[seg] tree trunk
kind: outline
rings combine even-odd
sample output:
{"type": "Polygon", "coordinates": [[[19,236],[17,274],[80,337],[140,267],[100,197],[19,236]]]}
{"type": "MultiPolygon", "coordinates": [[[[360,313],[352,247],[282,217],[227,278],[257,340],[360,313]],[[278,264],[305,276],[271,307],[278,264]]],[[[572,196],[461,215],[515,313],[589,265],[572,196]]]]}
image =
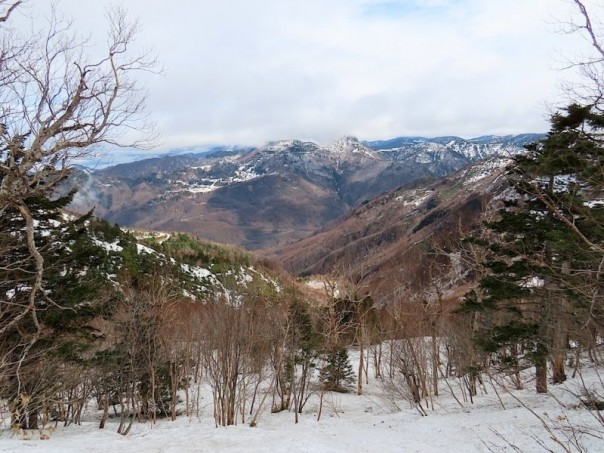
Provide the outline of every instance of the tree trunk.
{"type": "Polygon", "coordinates": [[[377,344],[373,349],[374,372],[377,379],[382,379],[382,364],[381,366],[382,360],[382,345],[383,343],[381,339],[380,339],[377,344]]]}
{"type": "Polygon", "coordinates": [[[363,392],[363,385],[362,380],[363,382],[364,359],[364,336],[363,327],[362,325],[360,330],[359,347],[359,353],[360,351],[359,360],[358,376],[357,383],[358,381],[357,390],[357,394],[362,396],[363,392]]]}
{"type": "Polygon", "coordinates": [[[564,382],[567,377],[565,371],[565,358],[566,360],[565,354],[556,351],[553,355],[552,360],[553,382],[554,384],[558,384],[564,382]]]}
{"type": "Polygon", "coordinates": [[[29,396],[21,394],[14,400],[11,418],[11,425],[16,428],[23,429],[38,429],[38,409],[31,406],[29,396]]]}
{"type": "Polygon", "coordinates": [[[440,361],[439,352],[439,347],[436,332],[435,333],[436,328],[433,326],[432,343],[432,372],[433,396],[439,396],[438,383],[438,379],[439,359],[440,361]]]}
{"type": "Polygon", "coordinates": [[[536,389],[537,393],[547,393],[547,360],[545,354],[538,356],[535,362],[536,370],[536,389]]]}
{"type": "Polygon", "coordinates": [[[99,425],[99,429],[104,429],[106,422],[108,418],[109,404],[108,398],[109,398],[108,394],[105,394],[102,401],[103,401],[103,414],[100,421],[99,425]]]}

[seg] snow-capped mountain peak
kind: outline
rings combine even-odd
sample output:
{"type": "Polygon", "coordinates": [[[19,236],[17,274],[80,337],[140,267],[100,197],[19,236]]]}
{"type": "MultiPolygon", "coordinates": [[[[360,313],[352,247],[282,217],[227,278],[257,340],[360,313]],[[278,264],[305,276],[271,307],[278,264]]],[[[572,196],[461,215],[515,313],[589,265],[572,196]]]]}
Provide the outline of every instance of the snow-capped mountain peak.
{"type": "MultiPolygon", "coordinates": [[[[329,146],[298,140],[280,140],[246,151],[225,151],[215,154],[171,156],[112,167],[90,174],[79,172],[72,181],[81,188],[73,209],[86,212],[94,206],[97,214],[122,225],[189,232],[216,242],[235,242],[248,248],[262,248],[297,239],[320,228],[358,204],[420,178],[449,174],[476,160],[495,155],[506,155],[524,150],[521,145],[539,137],[526,134],[522,136],[482,137],[473,141],[453,136],[436,138],[405,137],[379,142],[362,142],[351,136],[344,137],[329,146]]],[[[483,173],[478,171],[473,178],[483,180],[483,173]]]]}
{"type": "Polygon", "coordinates": [[[356,154],[360,154],[368,156],[372,158],[379,159],[379,158],[370,148],[366,146],[362,143],[355,137],[351,136],[344,136],[327,147],[326,150],[334,154],[343,155],[356,154]]]}
{"type": "Polygon", "coordinates": [[[293,139],[286,140],[272,141],[263,146],[259,147],[256,151],[262,154],[293,153],[308,152],[315,151],[319,148],[317,144],[310,142],[293,139]]]}

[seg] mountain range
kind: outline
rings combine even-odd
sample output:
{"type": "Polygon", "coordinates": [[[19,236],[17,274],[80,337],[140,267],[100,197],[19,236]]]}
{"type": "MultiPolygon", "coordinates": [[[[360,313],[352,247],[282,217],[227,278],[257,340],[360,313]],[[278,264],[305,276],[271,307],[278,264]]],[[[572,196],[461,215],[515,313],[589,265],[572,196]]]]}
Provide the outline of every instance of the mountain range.
{"type": "Polygon", "coordinates": [[[293,140],[276,141],[257,148],[222,148],[209,153],[172,155],[122,164],[95,171],[78,171],[70,181],[80,189],[71,207],[78,212],[95,207],[95,215],[121,225],[167,231],[181,231],[191,233],[207,240],[238,245],[251,250],[279,247],[310,236],[357,206],[382,194],[423,178],[442,177],[480,159],[510,156],[522,151],[523,145],[542,138],[538,133],[506,136],[485,136],[467,140],[457,137],[403,137],[382,141],[362,142],[353,137],[345,137],[328,146],[321,146],[312,142],[293,140]]]}
{"type": "Polygon", "coordinates": [[[435,290],[443,302],[455,303],[475,282],[475,277],[467,265],[460,240],[475,228],[479,228],[483,219],[499,207],[499,195],[508,188],[506,179],[502,177],[510,158],[495,156],[474,163],[444,177],[417,180],[358,206],[344,216],[333,221],[311,236],[290,244],[261,252],[293,275],[311,278],[328,275],[355,282],[365,288],[371,288],[373,298],[385,305],[415,298],[434,298],[435,290]]]}

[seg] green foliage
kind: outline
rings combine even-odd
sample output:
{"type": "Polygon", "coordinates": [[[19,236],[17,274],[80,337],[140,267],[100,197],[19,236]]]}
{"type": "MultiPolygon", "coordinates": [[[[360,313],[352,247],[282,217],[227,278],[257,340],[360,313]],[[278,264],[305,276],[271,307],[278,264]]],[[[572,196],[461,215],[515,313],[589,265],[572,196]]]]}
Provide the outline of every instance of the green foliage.
{"type": "MultiPolygon", "coordinates": [[[[482,331],[476,338],[477,343],[485,352],[494,353],[505,347],[518,343],[530,342],[538,338],[539,328],[539,323],[522,322],[515,319],[505,324],[495,326],[488,332],[482,331]]],[[[536,350],[536,345],[532,345],[533,347],[529,347],[530,350],[536,350]]]]}
{"type": "Polygon", "coordinates": [[[160,244],[157,249],[168,256],[176,258],[191,265],[200,266],[208,266],[213,267],[212,271],[218,273],[223,272],[232,265],[247,266],[251,265],[251,257],[246,253],[238,249],[222,245],[214,244],[200,241],[189,235],[180,233],[172,235],[160,244]]]}
{"type": "Polygon", "coordinates": [[[293,362],[297,365],[301,365],[308,368],[315,368],[321,339],[313,324],[312,318],[309,312],[308,306],[305,302],[295,299],[289,304],[289,317],[291,324],[290,335],[293,352],[293,362]]]}
{"type": "Polygon", "coordinates": [[[552,129],[546,139],[527,147],[527,154],[516,156],[508,171],[508,179],[515,193],[503,203],[498,219],[485,225],[486,236],[471,241],[484,249],[487,258],[483,264],[485,272],[478,289],[468,293],[459,311],[463,313],[480,313],[480,329],[477,334],[476,342],[485,352],[498,353],[513,345],[521,345],[527,359],[542,366],[557,336],[569,334],[555,329],[559,319],[570,319],[577,329],[589,324],[602,325],[602,286],[599,277],[604,247],[604,213],[600,200],[604,193],[604,149],[597,137],[604,125],[604,115],[589,106],[570,105],[565,111],[552,116],[552,129]]]}
{"type": "Polygon", "coordinates": [[[347,387],[355,382],[355,376],[349,357],[347,349],[343,347],[337,347],[332,350],[324,354],[325,365],[320,370],[319,378],[326,390],[331,391],[347,392],[347,387]]]}

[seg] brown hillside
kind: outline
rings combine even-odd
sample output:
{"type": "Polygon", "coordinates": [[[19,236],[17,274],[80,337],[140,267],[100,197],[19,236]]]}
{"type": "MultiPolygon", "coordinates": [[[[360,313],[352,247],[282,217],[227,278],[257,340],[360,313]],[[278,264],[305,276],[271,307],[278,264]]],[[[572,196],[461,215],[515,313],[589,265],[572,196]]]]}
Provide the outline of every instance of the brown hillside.
{"type": "Polygon", "coordinates": [[[445,291],[444,298],[455,299],[464,292],[463,287],[472,281],[472,275],[457,265],[456,248],[461,236],[479,225],[482,217],[494,198],[504,187],[501,178],[505,161],[491,160],[469,167],[438,181],[423,181],[397,189],[359,207],[341,220],[334,222],[317,234],[284,247],[265,251],[267,256],[278,261],[287,270],[297,275],[330,274],[344,275],[355,281],[360,281],[385,303],[394,298],[407,297],[421,297],[422,291],[426,291],[432,278],[439,278],[445,291]]]}

